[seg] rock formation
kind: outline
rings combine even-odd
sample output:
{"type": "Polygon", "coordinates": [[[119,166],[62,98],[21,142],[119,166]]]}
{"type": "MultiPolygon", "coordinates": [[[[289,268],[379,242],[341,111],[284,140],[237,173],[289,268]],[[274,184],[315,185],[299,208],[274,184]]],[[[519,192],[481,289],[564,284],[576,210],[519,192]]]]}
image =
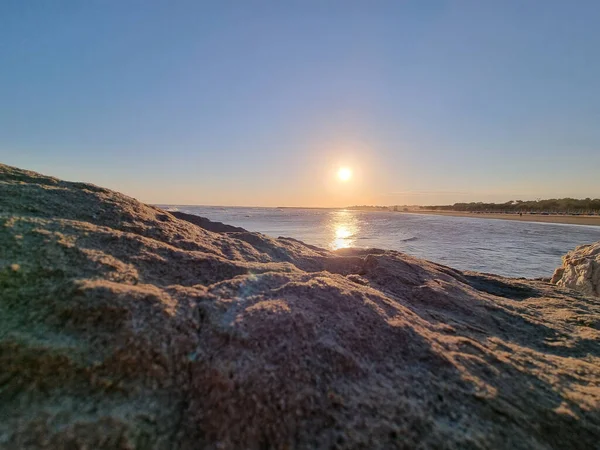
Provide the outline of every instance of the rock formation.
{"type": "Polygon", "coordinates": [[[290,239],[274,239],[253,232],[215,233],[120,194],[88,184],[68,182],[0,165],[0,449],[91,448],[95,449],[334,449],[423,448],[592,449],[600,442],[600,301],[541,281],[528,281],[460,271],[391,251],[356,249],[331,252],[290,239]]]}
{"type": "Polygon", "coordinates": [[[563,256],[563,265],[556,269],[551,281],[552,283],[562,287],[566,287],[578,290],[586,295],[600,297],[600,241],[593,244],[580,246],[563,256]]]}
{"type": "Polygon", "coordinates": [[[201,227],[206,230],[220,233],[233,232],[245,232],[248,231],[240,227],[233,226],[219,222],[212,221],[206,218],[178,211],[170,211],[170,213],[177,218],[187,221],[201,227]]]}

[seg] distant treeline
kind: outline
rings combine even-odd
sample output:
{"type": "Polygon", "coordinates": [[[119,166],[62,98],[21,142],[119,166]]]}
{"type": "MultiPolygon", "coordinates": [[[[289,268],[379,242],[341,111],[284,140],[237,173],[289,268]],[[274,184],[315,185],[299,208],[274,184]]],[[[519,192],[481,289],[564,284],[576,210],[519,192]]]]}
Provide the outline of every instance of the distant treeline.
{"type": "Polygon", "coordinates": [[[547,213],[570,214],[600,214],[600,199],[592,199],[588,198],[584,199],[563,198],[559,199],[533,200],[529,201],[514,200],[504,203],[485,203],[481,202],[463,203],[456,203],[452,205],[444,205],[424,206],[423,209],[455,211],[478,212],[515,213],[547,213]]]}

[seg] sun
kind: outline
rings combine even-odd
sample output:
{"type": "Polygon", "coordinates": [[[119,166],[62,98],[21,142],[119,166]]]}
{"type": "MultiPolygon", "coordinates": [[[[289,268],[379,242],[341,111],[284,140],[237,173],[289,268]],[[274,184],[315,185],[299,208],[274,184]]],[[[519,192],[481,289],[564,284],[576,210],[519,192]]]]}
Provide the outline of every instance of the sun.
{"type": "Polygon", "coordinates": [[[337,175],[339,180],[344,181],[349,181],[352,176],[352,171],[350,168],[346,167],[342,167],[338,169],[337,175]]]}

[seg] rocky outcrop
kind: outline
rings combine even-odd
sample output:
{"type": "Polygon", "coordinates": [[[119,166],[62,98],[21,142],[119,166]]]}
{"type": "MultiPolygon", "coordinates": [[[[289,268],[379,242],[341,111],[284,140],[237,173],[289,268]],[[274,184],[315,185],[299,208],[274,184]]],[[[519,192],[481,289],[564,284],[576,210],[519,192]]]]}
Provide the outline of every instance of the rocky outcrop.
{"type": "Polygon", "coordinates": [[[551,282],[559,286],[575,289],[586,295],[600,297],[600,242],[588,245],[583,245],[568,253],[563,258],[563,263],[561,267],[557,268],[552,278],[551,282]]]}
{"type": "Polygon", "coordinates": [[[216,234],[118,193],[87,184],[71,183],[5,166],[0,169],[0,448],[188,449],[501,448],[509,449],[595,448],[600,438],[600,302],[540,281],[516,280],[455,270],[393,251],[348,249],[334,253],[290,239],[274,239],[255,233],[216,234]]]}
{"type": "Polygon", "coordinates": [[[206,218],[178,211],[169,211],[172,215],[179,219],[187,221],[201,227],[202,228],[209,231],[221,233],[234,232],[244,232],[248,231],[240,227],[233,226],[220,222],[212,221],[206,218]]]}

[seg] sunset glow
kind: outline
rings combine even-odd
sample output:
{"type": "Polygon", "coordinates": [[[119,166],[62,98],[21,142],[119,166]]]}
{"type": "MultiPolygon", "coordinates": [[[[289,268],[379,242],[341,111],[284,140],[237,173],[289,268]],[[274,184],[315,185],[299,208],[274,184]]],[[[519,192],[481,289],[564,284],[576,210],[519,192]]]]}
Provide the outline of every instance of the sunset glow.
{"type": "Polygon", "coordinates": [[[351,179],[352,176],[352,172],[350,168],[345,167],[341,167],[338,171],[337,175],[339,180],[343,181],[347,181],[351,179]]]}
{"type": "Polygon", "coordinates": [[[355,235],[360,232],[360,225],[355,215],[349,211],[342,210],[340,211],[335,211],[330,213],[331,220],[328,227],[331,233],[331,240],[329,247],[334,250],[351,247],[355,245],[355,235]]]}

